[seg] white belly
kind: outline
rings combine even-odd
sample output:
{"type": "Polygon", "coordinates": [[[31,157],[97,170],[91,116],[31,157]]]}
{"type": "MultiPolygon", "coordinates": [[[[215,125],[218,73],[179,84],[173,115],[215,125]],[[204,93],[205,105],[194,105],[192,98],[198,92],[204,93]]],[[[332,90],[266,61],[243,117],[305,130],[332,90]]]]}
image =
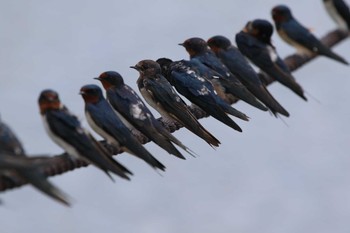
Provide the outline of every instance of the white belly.
{"type": "Polygon", "coordinates": [[[113,137],[109,134],[96,125],[89,112],[85,111],[85,115],[87,119],[87,121],[91,128],[103,138],[110,144],[115,146],[118,147],[120,146],[119,142],[113,137]]]}
{"type": "Polygon", "coordinates": [[[345,21],[338,13],[336,9],[332,3],[331,1],[327,1],[326,3],[325,1],[325,6],[327,11],[334,21],[338,24],[339,28],[344,30],[348,30],[347,25],[345,21]]]}
{"type": "Polygon", "coordinates": [[[304,54],[309,55],[307,54],[312,54],[312,51],[311,51],[298,43],[291,39],[290,39],[288,35],[282,31],[278,31],[278,33],[283,40],[289,44],[296,48],[298,54],[304,54]]]}
{"type": "Polygon", "coordinates": [[[72,146],[57,136],[51,131],[50,127],[47,122],[46,117],[45,115],[42,117],[44,126],[46,131],[52,140],[70,155],[76,158],[80,159],[82,158],[79,154],[77,150],[72,146]]]}

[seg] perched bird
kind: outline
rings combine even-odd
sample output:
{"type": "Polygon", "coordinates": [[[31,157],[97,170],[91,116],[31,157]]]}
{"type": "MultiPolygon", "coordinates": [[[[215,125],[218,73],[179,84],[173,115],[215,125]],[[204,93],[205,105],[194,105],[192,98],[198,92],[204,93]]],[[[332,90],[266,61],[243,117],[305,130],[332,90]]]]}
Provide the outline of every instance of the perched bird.
{"type": "Polygon", "coordinates": [[[48,164],[48,160],[44,157],[27,157],[25,153],[24,149],[22,145],[16,136],[10,128],[4,123],[0,119],[0,174],[4,176],[7,179],[13,182],[27,182],[31,184],[36,188],[45,194],[54,199],[70,207],[69,198],[63,192],[47,180],[43,172],[43,167],[48,164]]]}
{"type": "Polygon", "coordinates": [[[221,142],[217,139],[200,124],[195,116],[191,112],[186,104],[176,92],[167,80],[162,74],[160,65],[156,62],[152,60],[143,60],[132,67],[139,71],[140,75],[137,81],[138,87],[145,100],[162,115],[162,117],[171,119],[177,121],[189,130],[207,142],[211,147],[218,147],[221,142]]]}
{"type": "Polygon", "coordinates": [[[265,20],[258,19],[248,22],[245,27],[242,31],[236,34],[236,43],[240,51],[244,55],[258,67],[264,72],[274,79],[290,89],[304,100],[308,99],[305,97],[303,88],[298,84],[286,65],[277,53],[276,48],[272,45],[271,41],[271,37],[273,32],[273,27],[271,23],[265,20]]]}
{"type": "Polygon", "coordinates": [[[6,153],[12,154],[14,155],[25,156],[25,151],[20,141],[10,128],[3,122],[2,122],[0,118],[0,152],[1,154],[6,153]]]}
{"type": "Polygon", "coordinates": [[[187,40],[179,45],[183,46],[189,54],[191,59],[196,58],[205,65],[219,73],[224,79],[224,80],[221,84],[226,93],[230,94],[261,110],[266,111],[268,110],[261,102],[257,100],[255,96],[240,82],[238,78],[233,75],[228,69],[215,55],[209,48],[205,40],[198,38],[194,37],[187,40]]]}
{"type": "Polygon", "coordinates": [[[0,155],[0,173],[6,176],[10,175],[12,179],[15,175],[19,182],[28,182],[40,191],[45,194],[57,201],[67,206],[70,206],[70,204],[68,196],[55,186],[49,182],[43,173],[43,168],[49,166],[49,160],[45,159],[42,157],[38,158],[34,157],[16,156],[9,154],[5,153],[0,155]]]}
{"type": "Polygon", "coordinates": [[[109,172],[111,172],[125,179],[130,179],[128,175],[133,175],[130,171],[111,157],[106,149],[96,141],[88,131],[82,127],[78,119],[61,103],[57,92],[53,90],[47,89],[41,92],[38,100],[40,111],[46,131],[53,141],[65,150],[70,155],[77,159],[81,159],[89,163],[91,163],[103,171],[113,180],[109,172]]]}
{"type": "Polygon", "coordinates": [[[278,5],[272,9],[271,13],[278,33],[283,40],[296,48],[299,53],[304,54],[308,54],[313,53],[331,58],[344,64],[348,65],[348,63],[345,59],[331,51],[331,49],[322,44],[312,33],[298,22],[293,16],[290,9],[284,5],[278,5]]]}
{"type": "Polygon", "coordinates": [[[169,133],[153,115],[141,99],[132,88],[125,84],[121,75],[114,71],[108,71],[101,74],[99,77],[95,78],[101,82],[106,91],[107,99],[114,109],[122,118],[127,126],[131,129],[136,129],[165,150],[170,154],[182,159],[186,159],[185,158],[172,143],[174,143],[186,151],[191,154],[191,151],[170,133],[169,133]]]}
{"type": "Polygon", "coordinates": [[[132,135],[130,131],[123,123],[103,96],[101,88],[99,86],[92,84],[88,85],[84,85],[80,90],[80,93],[84,99],[85,105],[85,114],[88,122],[92,129],[94,130],[101,136],[110,144],[125,151],[138,157],[143,160],[151,166],[158,169],[165,170],[165,166],[161,163],[148,152],[136,138],[132,135]]]}
{"type": "Polygon", "coordinates": [[[331,17],[338,25],[340,29],[348,31],[350,30],[350,10],[348,5],[342,0],[323,0],[324,5],[327,11],[331,17]]]}
{"type": "Polygon", "coordinates": [[[235,109],[219,97],[213,87],[210,81],[209,81],[204,77],[200,75],[194,65],[193,61],[186,61],[184,60],[173,62],[169,59],[165,58],[161,58],[156,61],[161,65],[163,74],[170,83],[175,87],[177,91],[208,114],[230,127],[242,133],[242,129],[225,113],[240,117],[239,118],[247,121],[249,117],[235,109]]]}
{"type": "Polygon", "coordinates": [[[207,42],[209,46],[212,50],[217,56],[236,77],[246,86],[248,90],[252,93],[263,103],[266,105],[275,116],[278,113],[288,117],[289,114],[277,101],[268,91],[264,84],[261,81],[258,75],[244,57],[238,49],[232,45],[230,40],[223,36],[215,36],[210,38],[207,42]]]}

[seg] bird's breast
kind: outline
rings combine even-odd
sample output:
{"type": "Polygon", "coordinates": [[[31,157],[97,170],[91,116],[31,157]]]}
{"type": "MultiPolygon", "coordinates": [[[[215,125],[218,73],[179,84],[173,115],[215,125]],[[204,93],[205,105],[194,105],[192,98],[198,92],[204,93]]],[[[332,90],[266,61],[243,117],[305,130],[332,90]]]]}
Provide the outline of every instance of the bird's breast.
{"type": "Polygon", "coordinates": [[[333,20],[336,22],[340,29],[344,30],[348,30],[347,24],[345,20],[341,17],[333,3],[333,1],[325,1],[324,3],[327,11],[333,20]]]}
{"type": "Polygon", "coordinates": [[[43,119],[44,128],[51,139],[66,152],[70,155],[76,158],[81,158],[78,151],[74,148],[75,147],[64,140],[59,136],[54,133],[51,129],[50,125],[46,117],[46,115],[43,115],[42,119],[43,119]]]}

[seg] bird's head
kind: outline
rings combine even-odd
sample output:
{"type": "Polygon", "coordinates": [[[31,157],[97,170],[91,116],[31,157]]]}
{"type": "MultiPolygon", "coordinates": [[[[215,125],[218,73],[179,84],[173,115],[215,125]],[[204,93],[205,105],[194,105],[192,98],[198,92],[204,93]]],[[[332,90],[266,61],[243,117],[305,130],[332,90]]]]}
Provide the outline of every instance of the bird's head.
{"type": "Polygon", "coordinates": [[[252,21],[250,21],[248,22],[243,30],[245,32],[251,35],[261,41],[268,44],[271,44],[271,37],[273,33],[273,26],[269,21],[261,19],[256,19],[252,21]]]}
{"type": "Polygon", "coordinates": [[[279,23],[287,21],[292,18],[292,14],[290,9],[285,5],[276,5],[271,11],[272,17],[275,22],[275,23],[279,23]]]}
{"type": "Polygon", "coordinates": [[[142,60],[139,62],[134,66],[130,66],[130,68],[136,69],[142,75],[150,75],[161,74],[161,68],[159,64],[155,61],[151,60],[142,60]]]}
{"type": "Polygon", "coordinates": [[[84,99],[85,103],[96,103],[100,101],[103,97],[102,91],[100,87],[94,84],[89,84],[87,85],[83,85],[85,86],[81,87],[79,94],[82,95],[83,99],[84,99]]]}
{"type": "Polygon", "coordinates": [[[210,47],[212,51],[216,53],[220,49],[224,49],[224,50],[228,48],[232,45],[230,40],[227,38],[223,36],[218,35],[218,36],[211,37],[207,42],[208,46],[210,47]]]}
{"type": "Polygon", "coordinates": [[[178,44],[184,47],[191,57],[195,56],[198,54],[208,51],[208,46],[205,40],[204,40],[200,38],[194,37],[183,41],[185,42],[178,44]]]}
{"type": "Polygon", "coordinates": [[[51,89],[45,89],[40,93],[38,101],[40,112],[41,114],[45,114],[48,111],[53,110],[57,110],[62,108],[61,102],[60,101],[59,96],[57,92],[51,89]]]}
{"type": "Polygon", "coordinates": [[[103,72],[99,77],[93,78],[100,81],[106,90],[113,87],[120,87],[124,85],[124,81],[122,77],[118,72],[112,71],[105,71],[107,72],[103,72]]]}
{"type": "Polygon", "coordinates": [[[167,58],[160,58],[155,61],[160,65],[161,69],[163,75],[166,76],[168,73],[170,66],[170,65],[173,61],[171,59],[167,58]]]}

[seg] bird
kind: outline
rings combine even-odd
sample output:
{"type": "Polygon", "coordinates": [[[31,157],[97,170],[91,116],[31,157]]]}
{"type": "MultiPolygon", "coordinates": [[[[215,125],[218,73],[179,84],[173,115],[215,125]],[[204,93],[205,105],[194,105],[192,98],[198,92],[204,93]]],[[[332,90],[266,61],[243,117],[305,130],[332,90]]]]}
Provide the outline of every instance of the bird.
{"type": "Polygon", "coordinates": [[[107,71],[100,74],[96,79],[100,81],[106,91],[107,100],[123,120],[124,123],[132,130],[136,129],[152,141],[169,153],[181,159],[186,159],[172,143],[177,145],[192,155],[191,150],[187,147],[164,128],[161,124],[154,116],[141,99],[131,87],[124,83],[123,77],[117,71],[107,71]]]}
{"type": "Polygon", "coordinates": [[[190,59],[196,58],[205,65],[219,73],[223,77],[223,81],[220,81],[221,87],[227,93],[232,95],[237,98],[242,100],[251,105],[263,111],[269,110],[259,101],[256,98],[238,79],[238,78],[231,73],[228,69],[215,55],[209,48],[205,40],[197,37],[193,37],[186,40],[182,43],[178,44],[184,47],[190,56],[190,59]]]}
{"type": "Polygon", "coordinates": [[[92,164],[104,172],[114,181],[110,173],[111,172],[127,180],[130,180],[129,175],[134,174],[111,157],[108,152],[86,129],[82,127],[80,122],[77,117],[70,112],[61,102],[58,93],[51,89],[45,89],[40,94],[38,100],[39,107],[45,129],[52,140],[69,154],[72,158],[79,159],[92,164]]]}
{"type": "Polygon", "coordinates": [[[273,28],[272,24],[268,21],[263,19],[256,19],[252,21],[249,21],[243,29],[243,30],[236,34],[235,39],[238,47],[241,53],[249,59],[249,60],[272,78],[276,80],[291,90],[300,97],[306,101],[307,101],[303,88],[297,83],[295,79],[292,75],[287,66],[284,62],[279,56],[277,52],[275,47],[271,44],[271,37],[273,33],[273,28]]]}
{"type": "Polygon", "coordinates": [[[33,157],[19,156],[15,156],[9,153],[5,153],[0,155],[0,174],[7,176],[8,174],[12,178],[16,178],[17,182],[22,183],[29,183],[37,189],[48,196],[64,205],[69,207],[71,206],[70,199],[67,195],[49,181],[43,172],[44,168],[50,165],[50,160],[46,159],[33,157]]]}
{"type": "Polygon", "coordinates": [[[25,152],[24,148],[22,144],[18,138],[8,125],[6,124],[0,119],[0,153],[9,153],[14,155],[25,156],[25,152]]]}
{"type": "Polygon", "coordinates": [[[217,95],[210,81],[203,76],[200,75],[194,65],[193,60],[188,61],[184,60],[178,61],[173,61],[167,58],[161,58],[156,61],[161,65],[163,75],[175,88],[178,92],[200,108],[209,115],[220,121],[235,130],[241,132],[243,132],[239,125],[230,118],[226,113],[238,117],[243,120],[248,121],[248,117],[231,106],[217,95]]]}
{"type": "Polygon", "coordinates": [[[139,141],[135,138],[127,127],[123,123],[106,100],[103,95],[102,91],[100,87],[94,84],[89,84],[81,87],[80,92],[85,103],[85,115],[88,123],[93,130],[105,139],[108,143],[129,153],[143,160],[147,163],[153,168],[157,168],[164,171],[166,167],[154,157],[151,153],[147,151],[139,141]]]}
{"type": "Polygon", "coordinates": [[[220,141],[216,138],[201,125],[189,109],[187,105],[176,92],[167,80],[162,74],[160,65],[156,62],[152,60],[143,60],[131,67],[139,71],[140,75],[137,81],[137,84],[141,94],[149,105],[156,109],[165,119],[171,119],[176,121],[201,138],[213,147],[219,147],[220,141]]]}
{"type": "Polygon", "coordinates": [[[290,115],[281,105],[270,93],[265,86],[261,81],[258,75],[238,49],[232,45],[231,41],[227,38],[223,36],[214,36],[208,39],[207,43],[211,49],[216,55],[236,77],[246,86],[248,90],[258,98],[261,102],[265,104],[275,116],[279,113],[287,117],[290,115]]]}
{"type": "Polygon", "coordinates": [[[337,24],[339,28],[343,30],[348,31],[350,30],[350,11],[349,7],[344,0],[323,0],[324,5],[327,11],[331,17],[337,24]]]}
{"type": "Polygon", "coordinates": [[[275,23],[275,26],[279,35],[283,40],[297,49],[298,53],[303,54],[316,54],[325,56],[347,65],[349,64],[345,59],[335,53],[329,48],[327,47],[311,33],[308,29],[303,26],[294,18],[290,9],[285,5],[276,5],[271,11],[272,17],[275,23]]]}
{"type": "Polygon", "coordinates": [[[27,157],[23,145],[9,126],[0,120],[0,174],[4,176],[8,180],[11,182],[27,182],[43,193],[57,201],[67,206],[71,206],[68,196],[62,191],[50,182],[47,179],[43,172],[44,167],[48,165],[48,160],[44,156],[38,157],[27,157]]]}

